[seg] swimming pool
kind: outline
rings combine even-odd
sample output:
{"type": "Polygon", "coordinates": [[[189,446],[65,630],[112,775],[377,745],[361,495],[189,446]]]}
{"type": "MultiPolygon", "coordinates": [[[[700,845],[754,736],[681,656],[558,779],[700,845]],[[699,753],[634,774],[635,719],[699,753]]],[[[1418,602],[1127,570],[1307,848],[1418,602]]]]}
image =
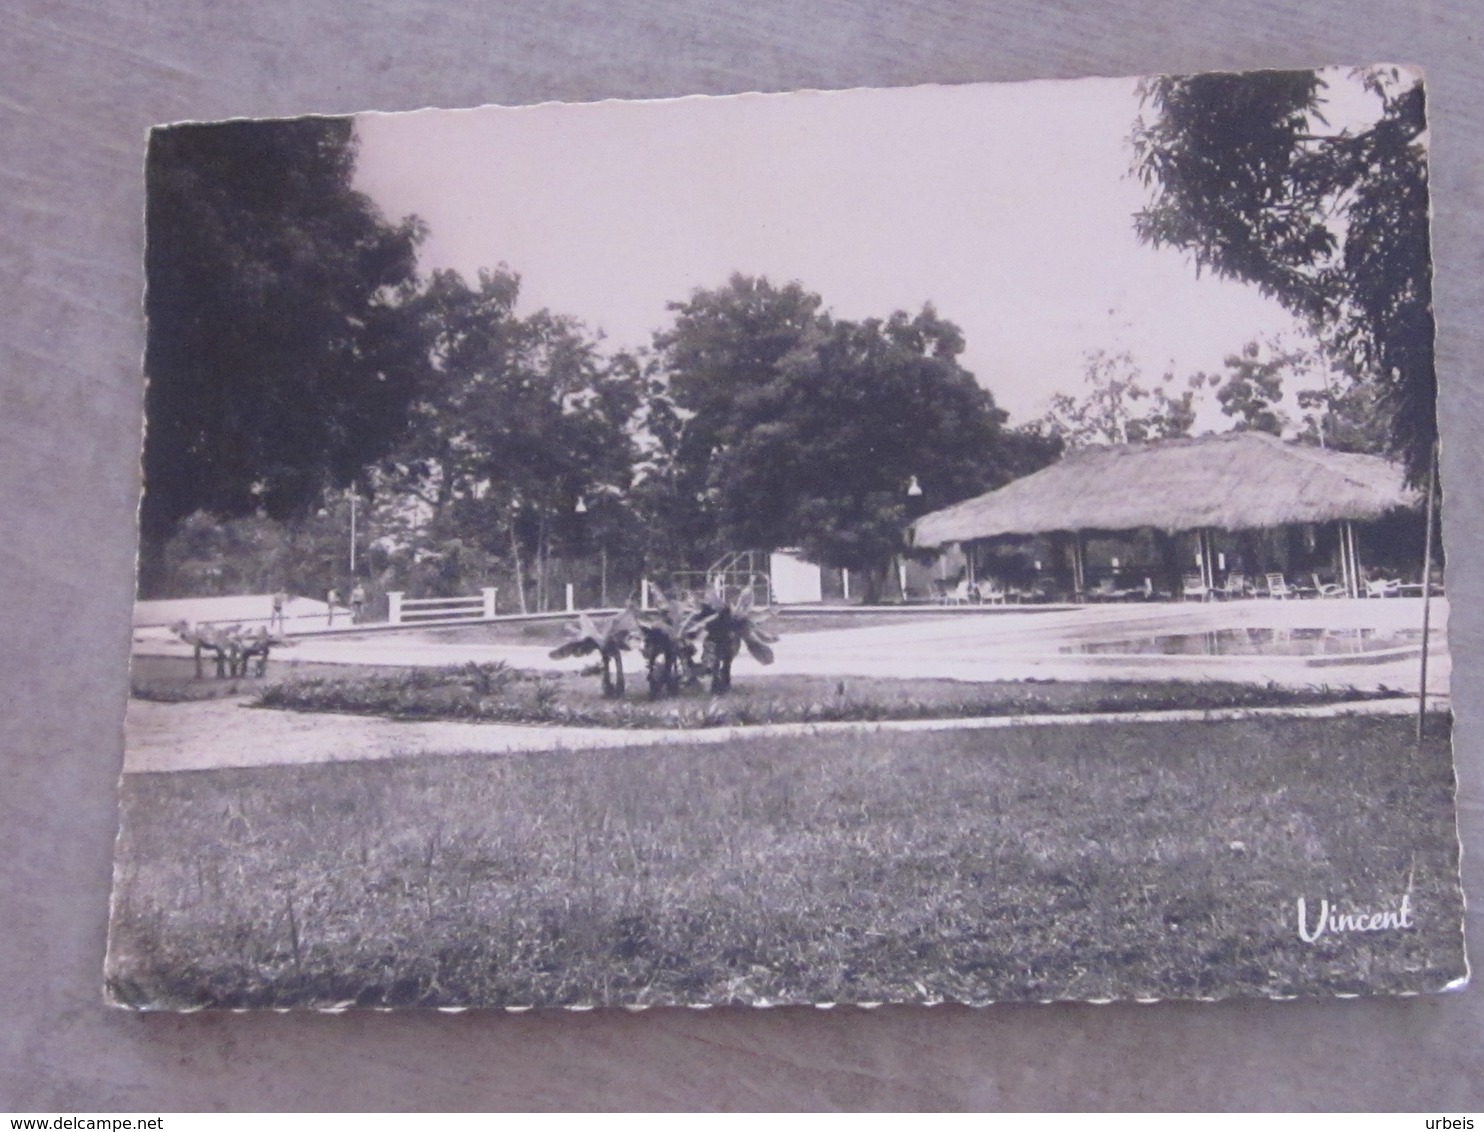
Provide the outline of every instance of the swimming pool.
{"type": "Polygon", "coordinates": [[[1061,646],[1062,654],[1092,655],[1288,656],[1311,657],[1366,654],[1421,647],[1421,630],[1352,628],[1230,628],[1196,633],[1178,633],[1105,641],[1080,642],[1061,646]]]}

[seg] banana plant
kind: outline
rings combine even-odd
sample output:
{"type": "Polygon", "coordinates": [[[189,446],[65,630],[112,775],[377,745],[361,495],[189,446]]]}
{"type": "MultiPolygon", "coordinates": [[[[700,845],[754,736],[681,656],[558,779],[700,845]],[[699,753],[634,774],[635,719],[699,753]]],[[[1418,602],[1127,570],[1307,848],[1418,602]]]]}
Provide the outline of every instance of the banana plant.
{"type": "Polygon", "coordinates": [[[755,609],[752,590],[743,590],[735,602],[727,600],[724,594],[713,594],[703,600],[700,607],[704,636],[702,667],[711,677],[710,691],[714,696],[730,691],[732,662],[744,646],[759,663],[770,666],[774,661],[774,652],[770,646],[779,639],[765,627],[772,618],[772,611],[755,609]]]}
{"type": "Polygon", "coordinates": [[[646,663],[650,699],[678,694],[683,684],[694,684],[697,670],[696,657],[697,645],[708,623],[708,616],[693,598],[669,598],[655,585],[650,590],[656,599],[656,607],[639,617],[639,626],[642,637],[642,654],[646,663]]]}
{"type": "Polygon", "coordinates": [[[221,679],[237,675],[238,656],[241,650],[234,634],[241,625],[222,630],[205,622],[194,626],[183,620],[172,625],[171,630],[182,641],[194,647],[195,677],[200,680],[203,676],[203,654],[209,652],[215,656],[216,678],[221,679]]]}
{"type": "Polygon", "coordinates": [[[587,613],[579,613],[577,625],[568,625],[567,632],[573,638],[549,653],[552,660],[598,653],[602,663],[602,691],[605,698],[624,698],[625,686],[622,652],[632,647],[633,638],[639,634],[639,625],[632,609],[625,609],[599,623],[594,621],[587,613]]]}

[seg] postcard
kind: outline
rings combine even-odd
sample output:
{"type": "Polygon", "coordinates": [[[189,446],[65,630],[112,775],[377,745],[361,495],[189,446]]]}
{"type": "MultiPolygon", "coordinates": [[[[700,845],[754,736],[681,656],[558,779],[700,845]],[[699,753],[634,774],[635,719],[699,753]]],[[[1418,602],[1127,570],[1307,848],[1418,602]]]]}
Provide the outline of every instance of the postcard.
{"type": "Polygon", "coordinates": [[[148,137],[144,493],[106,997],[130,1009],[544,1008],[1137,1000],[1417,994],[1466,984],[1437,456],[1425,102],[1420,72],[1374,67],[603,102],[158,126],[148,137]]]}

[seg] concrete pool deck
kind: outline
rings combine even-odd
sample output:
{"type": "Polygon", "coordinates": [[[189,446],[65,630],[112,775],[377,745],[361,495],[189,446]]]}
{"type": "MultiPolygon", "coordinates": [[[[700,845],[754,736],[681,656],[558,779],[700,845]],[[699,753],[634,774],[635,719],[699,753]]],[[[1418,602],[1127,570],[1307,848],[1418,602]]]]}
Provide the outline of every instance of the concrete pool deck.
{"type": "MultiPolygon", "coordinates": [[[[1325,685],[1417,691],[1420,673],[1418,644],[1370,653],[1320,657],[1281,655],[1226,656],[1099,653],[1081,654],[1062,650],[1127,640],[1251,629],[1345,633],[1366,629],[1382,633],[1421,631],[1421,598],[1276,601],[1263,599],[1197,603],[1114,603],[1048,611],[1028,606],[1023,614],[1011,608],[994,616],[941,617],[940,611],[925,607],[920,620],[903,615],[903,622],[788,634],[786,616],[777,624],[784,637],[771,670],[774,674],[954,679],[979,682],[1022,679],[1073,680],[1229,680],[1297,686],[1325,685]]],[[[548,646],[448,639],[447,631],[422,626],[399,631],[302,638],[278,656],[298,662],[349,664],[435,666],[499,661],[534,670],[567,671],[583,668],[583,660],[551,661],[548,646]]],[[[1447,598],[1433,598],[1429,692],[1446,695],[1451,664],[1446,645],[1447,598]]],[[[186,656],[191,649],[159,631],[137,634],[134,649],[142,654],[186,656]]],[[[760,667],[745,653],[736,661],[739,675],[760,667]]],[[[461,626],[458,635],[466,638],[477,627],[461,626]]]]}

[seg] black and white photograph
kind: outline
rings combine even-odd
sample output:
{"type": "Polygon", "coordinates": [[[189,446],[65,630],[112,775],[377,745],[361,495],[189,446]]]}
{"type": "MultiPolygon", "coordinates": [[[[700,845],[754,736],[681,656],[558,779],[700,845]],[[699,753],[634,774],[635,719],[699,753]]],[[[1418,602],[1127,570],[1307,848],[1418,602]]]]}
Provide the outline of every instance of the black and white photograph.
{"type": "Polygon", "coordinates": [[[1417,69],[1377,66],[739,95],[159,125],[147,138],[143,478],[120,820],[104,981],[107,1001],[126,1009],[599,1008],[1195,1000],[1433,994],[1466,985],[1437,428],[1425,89],[1417,69]]]}

